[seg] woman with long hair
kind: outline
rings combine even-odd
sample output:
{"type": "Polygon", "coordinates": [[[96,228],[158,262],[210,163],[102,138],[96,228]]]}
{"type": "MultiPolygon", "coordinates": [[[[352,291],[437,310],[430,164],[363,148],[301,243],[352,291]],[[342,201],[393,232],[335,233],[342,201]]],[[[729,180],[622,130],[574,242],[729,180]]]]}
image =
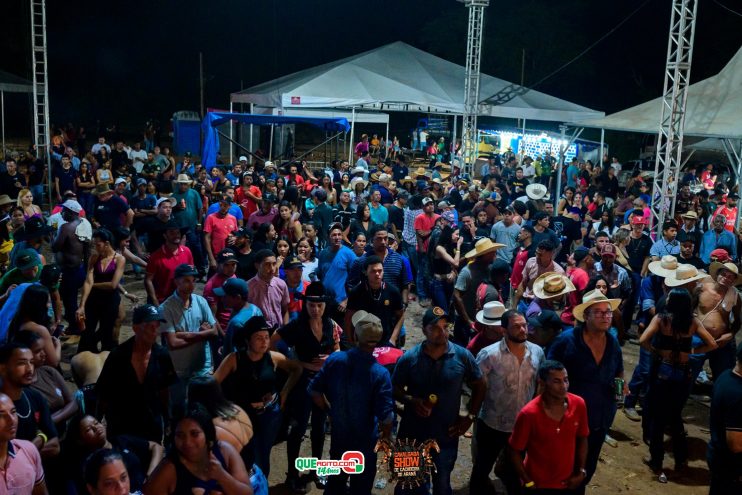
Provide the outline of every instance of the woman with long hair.
{"type": "Polygon", "coordinates": [[[565,188],[564,192],[559,202],[557,210],[557,215],[563,215],[568,207],[573,206],[576,191],[574,187],[569,186],[565,188]]]}
{"type": "Polygon", "coordinates": [[[293,243],[302,236],[302,226],[297,214],[295,215],[291,205],[288,201],[283,201],[279,204],[278,213],[274,218],[273,223],[278,236],[286,238],[292,243],[293,243]]]}
{"type": "Polygon", "coordinates": [[[143,490],[144,495],[172,495],[219,492],[225,495],[252,495],[253,493],[245,466],[237,451],[227,442],[218,440],[215,426],[208,412],[201,406],[189,407],[185,414],[175,425],[172,449],[148,479],[143,490]]]}
{"type": "Polygon", "coordinates": [[[273,247],[273,251],[276,256],[277,263],[276,264],[275,276],[278,276],[285,281],[285,272],[283,266],[283,262],[292,255],[293,251],[292,245],[288,238],[283,236],[278,238],[273,247]]]}
{"type": "Polygon", "coordinates": [[[260,224],[256,230],[253,237],[252,248],[255,252],[265,249],[273,250],[273,246],[276,235],[276,230],[272,223],[266,222],[260,224]]]}
{"type": "Polygon", "coordinates": [[[108,184],[110,188],[113,188],[114,181],[113,174],[111,167],[111,162],[110,158],[105,160],[98,160],[102,164],[96,171],[96,180],[97,184],[108,184]]]}
{"type": "Polygon", "coordinates": [[[100,229],[93,233],[92,239],[96,252],[90,257],[88,265],[87,276],[82,288],[82,294],[77,314],[78,320],[84,320],[84,326],[78,348],[78,352],[87,351],[98,352],[98,343],[101,342],[101,350],[112,350],[117,343],[114,339],[113,332],[120,302],[119,286],[126,262],[124,256],[116,252],[113,245],[114,241],[113,234],[105,229],[100,229]]]}
{"type": "Polygon", "coordinates": [[[303,265],[302,280],[308,283],[312,281],[311,274],[315,273],[318,267],[318,259],[316,256],[316,249],[305,236],[299,239],[296,245],[296,255],[301,260],[303,265]]]}
{"type": "Polygon", "coordinates": [[[672,439],[676,472],[687,468],[687,442],[683,424],[682,411],[690,390],[691,382],[690,355],[694,353],[706,353],[719,347],[715,340],[693,313],[694,306],[690,293],[685,288],[673,288],[667,296],[664,308],[660,307],[647,328],[640,337],[640,345],[653,354],[649,377],[650,381],[646,401],[649,410],[644,412],[644,420],[650,422],[650,458],[644,461],[659,478],[660,482],[668,482],[663,470],[665,428],[669,426],[672,439]],[[692,340],[695,335],[703,341],[702,347],[692,349],[692,340]]]}
{"type": "Polygon", "coordinates": [[[602,213],[599,221],[593,223],[590,234],[590,238],[594,239],[596,234],[600,232],[605,232],[612,238],[620,227],[616,225],[613,213],[611,209],[605,209],[602,213]]]}
{"type": "MultiPolygon", "coordinates": [[[[68,431],[64,441],[65,460],[70,474],[70,482],[76,486],[78,495],[84,493],[84,473],[82,468],[86,459],[101,449],[116,452],[127,466],[130,489],[134,491],[140,491],[147,476],[152,473],[164,456],[165,450],[160,444],[135,437],[125,435],[109,438],[106,431],[106,427],[93,416],[88,414],[75,416],[70,422],[68,431]]],[[[109,492],[99,492],[104,494],[109,492]]]]}
{"type": "Polygon", "coordinates": [[[332,180],[330,176],[326,174],[321,176],[321,182],[320,187],[327,192],[327,197],[326,201],[328,205],[333,206],[337,203],[337,194],[335,188],[333,187],[332,180]]]}
{"type": "Polygon", "coordinates": [[[461,259],[460,250],[464,238],[460,236],[459,229],[446,224],[442,231],[435,245],[431,245],[431,251],[429,254],[431,261],[431,271],[434,279],[431,281],[432,299],[434,305],[441,308],[449,308],[451,301],[454,286],[458,272],[461,259]]]}
{"type": "Polygon", "coordinates": [[[341,180],[339,186],[340,193],[341,192],[346,192],[350,193],[354,190],[353,189],[350,183],[350,176],[351,175],[346,172],[345,172],[341,174],[341,180]]]}
{"type": "Polygon", "coordinates": [[[365,233],[359,231],[355,233],[355,235],[351,237],[352,243],[351,248],[356,256],[358,257],[362,256],[365,252],[366,247],[367,243],[367,237],[365,233]]]}
{"type": "MultiPolygon", "coordinates": [[[[78,490],[78,495],[83,495],[87,492],[90,495],[129,495],[132,488],[130,474],[120,452],[110,449],[101,449],[96,451],[85,460],[84,467],[84,481],[85,489],[82,491],[78,490]]],[[[136,491],[134,493],[138,494],[140,492],[136,491]]]]}
{"type": "Polygon", "coordinates": [[[88,214],[92,214],[94,199],[92,192],[96,184],[95,179],[95,175],[91,172],[89,163],[87,161],[83,160],[80,164],[78,175],[75,180],[77,191],[78,201],[81,205],[84,211],[88,214]]]}
{"type": "Polygon", "coordinates": [[[46,354],[47,363],[55,368],[61,360],[61,345],[58,339],[50,334],[50,328],[54,317],[49,290],[41,284],[30,284],[25,289],[21,298],[14,316],[8,327],[7,341],[14,341],[17,333],[26,330],[30,331],[40,336],[43,343],[43,349],[46,354]]]}
{"type": "Polygon", "coordinates": [[[370,214],[370,209],[368,204],[364,202],[357,207],[356,216],[351,222],[349,229],[349,238],[353,239],[360,233],[364,235],[368,240],[368,234],[370,229],[373,224],[370,214]]]}
{"type": "Polygon", "coordinates": [[[42,218],[42,212],[39,206],[33,204],[33,200],[34,200],[32,192],[28,189],[21,189],[18,194],[17,201],[17,206],[22,208],[24,213],[24,219],[27,220],[32,217],[42,218]]]}
{"type": "Polygon", "coordinates": [[[297,358],[303,369],[301,377],[289,396],[285,412],[295,423],[295,427],[290,430],[287,440],[288,472],[287,483],[292,490],[302,492],[305,485],[299,478],[295,463],[311,414],[311,450],[314,457],[321,458],[324,444],[326,412],[315,405],[307,391],[308,384],[320,369],[329,355],[340,350],[340,337],[343,329],[329,316],[334,312],[327,305],[333,303],[334,299],[326,290],[321,282],[313,282],[306,289],[301,313],[298,317],[279,329],[271,338],[271,347],[274,351],[284,345],[294,348],[297,358]]]}
{"type": "Polygon", "coordinates": [[[214,375],[215,380],[220,383],[225,397],[239,406],[247,413],[254,428],[254,436],[241,455],[248,465],[257,464],[267,477],[270,473],[270,453],[278,434],[282,418],[282,412],[291,391],[301,376],[302,370],[298,363],[287,359],[282,353],[270,350],[270,339],[274,329],[270,327],[262,316],[255,316],[236,329],[233,340],[236,350],[228,355],[220,365],[214,375]],[[280,389],[278,369],[287,373],[289,378],[280,389]]]}

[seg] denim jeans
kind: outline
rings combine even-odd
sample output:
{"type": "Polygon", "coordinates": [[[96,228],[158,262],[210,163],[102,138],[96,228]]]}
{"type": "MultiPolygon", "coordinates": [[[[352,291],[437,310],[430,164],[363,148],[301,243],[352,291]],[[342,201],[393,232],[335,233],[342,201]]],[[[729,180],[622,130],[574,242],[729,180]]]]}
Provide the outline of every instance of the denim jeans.
{"type": "Polygon", "coordinates": [[[78,294],[80,289],[83,285],[86,277],[86,273],[85,264],[75,268],[62,267],[61,271],[61,278],[59,290],[65,313],[65,318],[68,323],[67,334],[79,334],[80,332],[76,316],[76,312],[78,309],[78,294]]]}
{"type": "Polygon", "coordinates": [[[682,411],[688,396],[690,377],[690,370],[686,368],[675,368],[678,376],[665,377],[660,371],[661,361],[656,360],[651,364],[650,376],[651,383],[647,400],[649,404],[649,424],[651,464],[656,468],[661,468],[664,456],[664,437],[665,429],[669,424],[672,441],[675,465],[686,462],[688,457],[688,450],[682,417],[682,411]]]}
{"type": "Polygon", "coordinates": [[[732,341],[721,347],[704,354],[693,354],[690,356],[691,372],[691,377],[690,386],[692,387],[703,368],[704,363],[708,359],[714,380],[719,377],[723,371],[734,368],[736,361],[736,347],[732,341]]]}
{"type": "Polygon", "coordinates": [[[428,299],[430,296],[430,291],[429,282],[431,278],[429,258],[426,252],[417,252],[418,269],[417,274],[417,294],[419,299],[428,299]]]}
{"type": "Polygon", "coordinates": [[[624,408],[635,408],[642,392],[646,393],[646,389],[649,384],[649,372],[652,359],[652,354],[641,346],[640,348],[639,359],[633,373],[630,381],[628,385],[629,393],[625,398],[624,403],[624,408]]]}
{"type": "Polygon", "coordinates": [[[282,420],[282,414],[280,410],[280,401],[276,401],[276,403],[268,407],[258,414],[250,410],[250,418],[253,425],[254,435],[250,442],[243,450],[243,458],[246,462],[246,467],[251,460],[253,461],[249,464],[256,464],[263,472],[266,478],[270,475],[270,454],[280,428],[282,420]]]}
{"type": "MultiPolygon", "coordinates": [[[[450,479],[452,471],[456,462],[458,451],[458,440],[452,444],[440,447],[441,453],[433,453],[432,457],[436,467],[436,471],[431,473],[432,491],[432,495],[452,495],[452,491],[450,479]]],[[[430,495],[431,481],[421,486],[413,489],[403,489],[399,483],[395,489],[395,495],[430,495]]]]}
{"type": "Polygon", "coordinates": [[[629,272],[632,283],[631,295],[625,302],[622,312],[622,317],[627,332],[633,322],[633,315],[638,302],[642,278],[640,274],[633,272],[629,272]]]}
{"type": "MultiPolygon", "coordinates": [[[[476,446],[476,451],[473,456],[473,466],[471,475],[469,491],[470,495],[478,495],[484,493],[488,493],[489,477],[501,452],[507,450],[508,442],[511,433],[496,430],[486,425],[483,420],[477,419],[474,428],[474,434],[476,446]]],[[[501,478],[509,495],[518,494],[519,480],[508,458],[506,456],[504,469],[501,478]]]]}
{"type": "Polygon", "coordinates": [[[308,385],[314,374],[305,370],[289,396],[285,412],[289,420],[289,432],[287,438],[287,444],[288,470],[289,476],[296,476],[298,473],[294,463],[298,456],[303,438],[308,426],[311,414],[311,452],[313,457],[322,458],[325,435],[324,427],[327,413],[315,406],[308,392],[308,385]]]}
{"type": "Polygon", "coordinates": [[[192,227],[186,232],[186,246],[190,249],[193,256],[195,266],[199,272],[205,272],[207,266],[206,259],[204,255],[201,232],[192,227]]]}
{"type": "Polygon", "coordinates": [[[433,304],[448,311],[451,304],[451,297],[452,299],[454,285],[448,282],[432,278],[430,285],[431,298],[433,304]]]}
{"type": "Polygon", "coordinates": [[[400,254],[404,255],[409,261],[412,272],[412,277],[415,281],[418,268],[416,246],[413,246],[404,241],[402,241],[400,245],[400,254]]]}
{"type": "MultiPolygon", "coordinates": [[[[373,450],[373,445],[368,448],[359,448],[356,443],[354,448],[330,448],[330,459],[334,460],[341,459],[343,453],[349,450],[357,450],[363,452],[365,459],[365,463],[363,473],[349,475],[342,472],[338,475],[329,476],[325,490],[325,494],[330,495],[344,495],[348,494],[357,495],[371,495],[376,473],[376,454],[373,450]],[[349,482],[350,488],[348,489],[345,484],[349,482]]],[[[346,444],[348,439],[343,439],[346,444]]]]}

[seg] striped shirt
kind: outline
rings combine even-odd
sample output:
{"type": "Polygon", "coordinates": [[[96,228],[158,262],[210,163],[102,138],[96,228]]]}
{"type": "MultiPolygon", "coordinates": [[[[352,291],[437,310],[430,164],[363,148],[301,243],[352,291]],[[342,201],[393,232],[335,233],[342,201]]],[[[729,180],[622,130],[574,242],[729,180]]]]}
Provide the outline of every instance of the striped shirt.
{"type": "Polygon", "coordinates": [[[403,240],[410,246],[416,247],[417,243],[417,239],[415,230],[414,226],[414,222],[416,217],[424,211],[421,209],[412,210],[408,208],[404,208],[404,226],[402,236],[403,240]]]}
{"type": "MultiPolygon", "coordinates": [[[[388,248],[388,251],[383,261],[383,281],[400,291],[404,290],[412,281],[408,274],[402,255],[388,248]]],[[[347,286],[351,288],[356,286],[361,280],[361,276],[363,269],[363,263],[370,253],[365,253],[353,262],[348,279],[347,286]]]]}

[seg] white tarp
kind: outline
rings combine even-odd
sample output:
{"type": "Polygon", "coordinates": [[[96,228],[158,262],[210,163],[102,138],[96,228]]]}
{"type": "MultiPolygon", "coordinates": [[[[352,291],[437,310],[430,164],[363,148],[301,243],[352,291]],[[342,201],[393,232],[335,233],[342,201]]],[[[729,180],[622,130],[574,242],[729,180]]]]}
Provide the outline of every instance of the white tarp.
{"type": "MultiPolygon", "coordinates": [[[[742,53],[741,47],[728,64],[716,75],[691,85],[688,89],[684,130],[684,134],[690,136],[728,138],[742,138],[742,53]]],[[[662,99],[661,97],[599,119],[573,121],[575,125],[615,130],[648,133],[659,133],[662,99]]]]}
{"type": "MultiPolygon", "coordinates": [[[[389,124],[389,114],[374,112],[353,112],[348,110],[326,109],[315,109],[289,108],[282,111],[278,108],[272,108],[266,113],[277,115],[311,117],[332,118],[346,118],[350,123],[354,118],[356,123],[364,123],[385,124],[389,124]]],[[[254,113],[262,113],[256,109],[254,113]]]]}
{"type": "MultiPolygon", "coordinates": [[[[367,52],[292,74],[231,94],[231,101],[235,103],[251,103],[261,106],[282,108],[287,111],[292,108],[349,108],[432,113],[463,114],[465,68],[401,42],[396,42],[367,52]]],[[[603,113],[536,91],[529,91],[501,105],[480,104],[480,115],[561,122],[603,117],[603,113]]],[[[480,83],[480,96],[484,99],[510,86],[508,82],[482,73],[480,83]]]]}

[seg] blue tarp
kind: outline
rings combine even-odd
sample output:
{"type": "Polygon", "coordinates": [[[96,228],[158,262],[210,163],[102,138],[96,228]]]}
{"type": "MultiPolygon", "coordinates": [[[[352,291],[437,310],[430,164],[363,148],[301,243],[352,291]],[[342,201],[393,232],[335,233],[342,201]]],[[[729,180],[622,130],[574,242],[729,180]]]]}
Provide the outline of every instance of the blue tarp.
{"type": "Polygon", "coordinates": [[[208,112],[202,122],[202,129],[204,137],[204,142],[202,156],[202,162],[209,171],[216,163],[216,158],[219,147],[219,137],[216,127],[232,120],[244,123],[258,125],[272,125],[295,124],[300,123],[313,125],[327,131],[346,132],[350,131],[350,125],[346,118],[296,117],[222,112],[208,112]]]}

